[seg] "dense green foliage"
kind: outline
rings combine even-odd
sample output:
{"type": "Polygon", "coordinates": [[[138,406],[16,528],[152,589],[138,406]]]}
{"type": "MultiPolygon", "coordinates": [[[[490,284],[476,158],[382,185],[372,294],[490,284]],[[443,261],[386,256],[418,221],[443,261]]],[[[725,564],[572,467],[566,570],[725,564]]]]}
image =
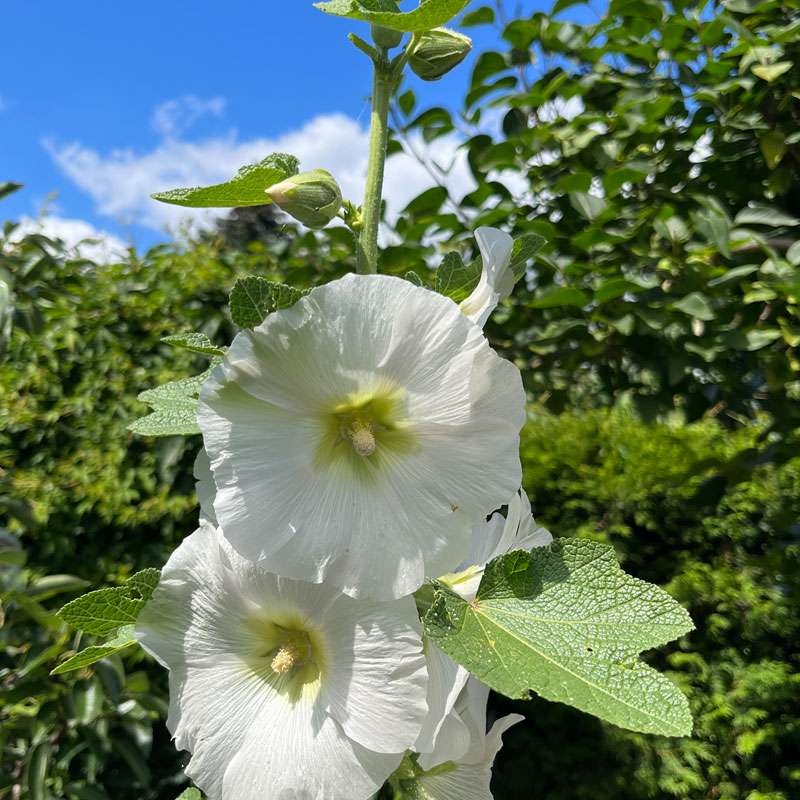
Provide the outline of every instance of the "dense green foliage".
{"type": "Polygon", "coordinates": [[[530,718],[528,727],[510,730],[495,773],[499,798],[546,797],[553,800],[673,798],[723,798],[727,800],[791,800],[800,790],[799,720],[796,710],[800,696],[800,622],[795,614],[800,595],[800,547],[798,541],[800,510],[800,457],[780,466],[762,464],[743,482],[720,490],[717,477],[735,455],[753,446],[758,428],[731,434],[712,421],[685,426],[643,424],[625,411],[559,414],[535,413],[527,426],[523,452],[526,484],[539,521],[560,535],[575,535],[613,543],[627,572],[662,585],[690,611],[697,629],[655,662],[687,691],[695,718],[694,738],[668,739],[626,733],[559,706],[538,700],[523,705],[497,701],[504,711],[512,705],[530,718]],[[523,784],[514,776],[527,775],[523,784]]]}
{"type": "Polygon", "coordinates": [[[478,188],[464,198],[449,196],[444,184],[413,200],[395,227],[404,242],[385,254],[387,263],[418,258],[422,242],[444,240],[449,248],[475,225],[500,223],[513,232],[537,232],[549,240],[528,293],[516,293],[514,313],[496,319],[493,331],[506,348],[526,365],[529,386],[553,411],[586,399],[606,405],[622,392],[630,393],[640,413],[650,417],[676,407],[692,420],[709,411],[729,419],[751,418],[758,408],[774,411],[776,428],[782,432],[797,426],[798,360],[792,350],[800,341],[797,310],[800,208],[797,86],[800,15],[795,4],[732,0],[728,4],[613,0],[605,17],[583,26],[537,12],[531,18],[506,20],[490,6],[475,10],[467,21],[496,25],[506,49],[480,53],[460,116],[439,107],[418,112],[411,90],[399,96],[396,147],[412,147],[414,135],[430,140],[467,129],[467,157],[478,188]],[[774,61],[787,66],[780,75],[761,69],[774,61]]]}
{"type": "MultiPolygon", "coordinates": [[[[417,108],[410,90],[397,98],[394,148],[463,131],[476,190],[465,198],[449,198],[444,185],[426,192],[406,207],[395,227],[403,243],[386,249],[382,270],[437,282],[431,265],[456,248],[470,261],[469,230],[482,223],[548,239],[526,279],[486,328],[495,345],[520,365],[536,404],[522,445],[526,485],[538,519],[559,536],[578,536],[614,545],[628,573],[662,585],[691,612],[697,630],[648,659],[687,691],[696,721],[692,739],[666,739],[627,733],[556,703],[494,700],[493,711],[520,710],[529,722],[508,732],[493,784],[499,798],[788,800],[800,794],[798,643],[800,460],[796,453],[798,417],[800,138],[797,134],[800,16],[795,2],[736,0],[721,5],[614,0],[604,18],[584,26],[540,14],[524,19],[503,19],[502,6],[471,8],[467,23],[497,25],[506,48],[478,55],[463,113],[417,108]]],[[[229,341],[233,327],[223,310],[237,276],[258,275],[303,289],[352,268],[355,248],[347,231],[337,227],[319,235],[276,229],[271,218],[239,215],[215,236],[184,250],[164,246],[112,266],[72,259],[61,245],[32,235],[0,253],[0,536],[0,799],[173,800],[184,784],[165,726],[165,674],[132,647],[85,671],[50,678],[49,670],[93,639],[70,633],[52,612],[88,585],[117,584],[140,568],[159,566],[196,520],[191,469],[197,438],[135,438],[126,427],[148,411],[137,393],[206,368],[205,356],[161,342],[169,333],[201,331],[217,344],[229,341]]]]}

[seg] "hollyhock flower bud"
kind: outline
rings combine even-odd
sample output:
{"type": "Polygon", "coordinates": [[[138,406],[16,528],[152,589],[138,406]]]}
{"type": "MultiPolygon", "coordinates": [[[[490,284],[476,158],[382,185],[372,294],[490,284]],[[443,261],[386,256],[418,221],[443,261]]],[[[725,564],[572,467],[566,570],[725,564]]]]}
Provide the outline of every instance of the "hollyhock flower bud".
{"type": "Polygon", "coordinates": [[[414,73],[424,80],[429,81],[438,80],[459,64],[468,54],[472,47],[471,38],[445,28],[436,28],[422,34],[418,43],[409,57],[409,65],[414,73]]]}
{"type": "Polygon", "coordinates": [[[324,169],[317,169],[288,178],[268,188],[266,192],[269,198],[285,212],[309,228],[316,229],[324,227],[334,218],[342,206],[342,197],[340,187],[332,175],[324,169]]]}

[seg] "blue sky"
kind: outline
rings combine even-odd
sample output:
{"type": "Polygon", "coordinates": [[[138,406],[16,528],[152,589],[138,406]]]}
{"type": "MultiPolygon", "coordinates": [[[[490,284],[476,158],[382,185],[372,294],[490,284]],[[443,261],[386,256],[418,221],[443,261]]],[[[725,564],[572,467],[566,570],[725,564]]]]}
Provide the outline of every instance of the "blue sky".
{"type": "MultiPolygon", "coordinates": [[[[141,0],[131,3],[44,0],[36,4],[12,0],[3,9],[4,29],[16,33],[5,37],[0,52],[0,179],[25,183],[25,190],[2,202],[2,218],[35,217],[50,193],[57,193],[48,211],[55,220],[81,220],[141,247],[165,238],[165,228],[179,221],[146,199],[147,193],[183,183],[219,180],[239,165],[266,155],[262,148],[274,145],[299,148],[304,168],[323,166],[342,170],[342,185],[355,186],[360,179],[362,135],[366,124],[370,77],[367,59],[344,39],[349,30],[367,36],[367,26],[323,15],[306,0],[256,3],[230,0],[223,5],[202,0],[141,0]]],[[[425,104],[443,104],[457,109],[471,70],[463,66],[437,83],[411,82],[425,104]]],[[[471,29],[477,48],[492,43],[496,34],[487,28],[471,29]]],[[[414,196],[417,186],[410,177],[405,195],[398,189],[397,205],[414,196]]],[[[524,4],[532,10],[542,5],[535,1],[524,4]]]]}

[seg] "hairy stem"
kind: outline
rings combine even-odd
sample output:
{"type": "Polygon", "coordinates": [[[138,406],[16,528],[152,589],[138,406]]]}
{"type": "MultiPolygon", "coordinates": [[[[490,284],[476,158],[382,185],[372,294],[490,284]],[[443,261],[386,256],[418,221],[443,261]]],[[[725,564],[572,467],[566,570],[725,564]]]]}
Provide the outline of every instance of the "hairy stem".
{"type": "Polygon", "coordinates": [[[362,225],[358,250],[358,273],[376,273],[378,265],[378,234],[381,212],[382,193],[388,136],[388,119],[389,107],[396,80],[396,72],[389,63],[384,50],[374,62],[374,70],[368,165],[362,215],[362,225]]]}

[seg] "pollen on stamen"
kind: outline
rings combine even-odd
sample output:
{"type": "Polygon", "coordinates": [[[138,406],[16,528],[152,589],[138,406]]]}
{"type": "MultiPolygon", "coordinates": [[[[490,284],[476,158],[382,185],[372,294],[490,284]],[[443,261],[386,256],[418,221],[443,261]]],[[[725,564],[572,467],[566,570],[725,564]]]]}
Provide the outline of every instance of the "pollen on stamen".
{"type": "Polygon", "coordinates": [[[370,424],[359,420],[354,420],[348,430],[348,435],[354,450],[359,455],[363,457],[368,457],[374,453],[377,447],[375,438],[372,432],[370,424]]]}
{"type": "Polygon", "coordinates": [[[270,666],[273,671],[280,674],[284,674],[290,671],[297,663],[300,654],[299,649],[295,646],[290,644],[280,648],[272,660],[270,666]]]}

